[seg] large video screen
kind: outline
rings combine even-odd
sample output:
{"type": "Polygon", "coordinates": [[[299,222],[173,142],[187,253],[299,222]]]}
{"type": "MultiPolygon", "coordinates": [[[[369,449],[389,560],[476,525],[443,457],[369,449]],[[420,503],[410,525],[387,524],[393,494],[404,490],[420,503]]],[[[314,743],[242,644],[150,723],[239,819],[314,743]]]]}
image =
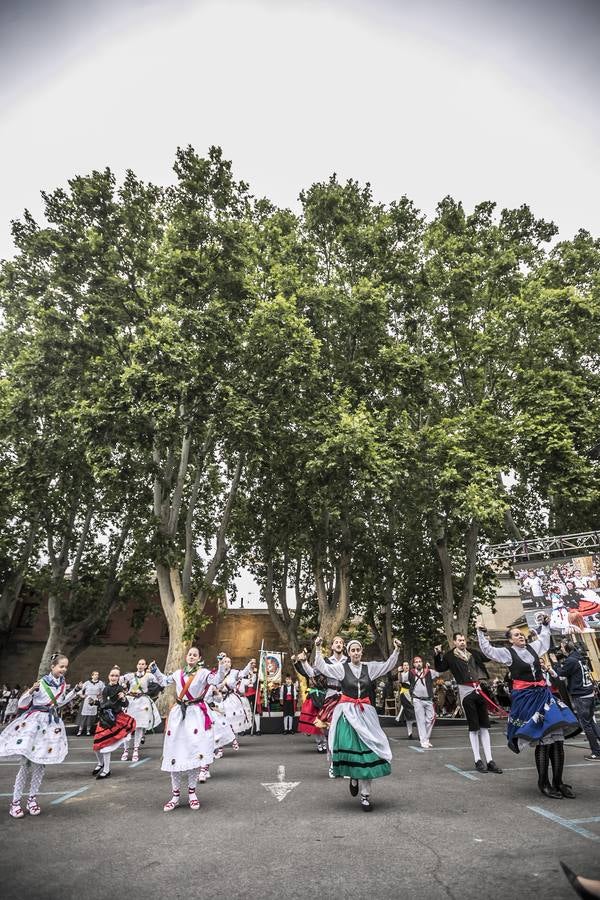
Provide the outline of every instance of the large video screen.
{"type": "Polygon", "coordinates": [[[549,615],[552,631],[562,634],[575,634],[592,631],[600,631],[600,553],[589,555],[523,563],[515,562],[513,568],[527,623],[531,627],[538,625],[544,615],[549,615]]]}

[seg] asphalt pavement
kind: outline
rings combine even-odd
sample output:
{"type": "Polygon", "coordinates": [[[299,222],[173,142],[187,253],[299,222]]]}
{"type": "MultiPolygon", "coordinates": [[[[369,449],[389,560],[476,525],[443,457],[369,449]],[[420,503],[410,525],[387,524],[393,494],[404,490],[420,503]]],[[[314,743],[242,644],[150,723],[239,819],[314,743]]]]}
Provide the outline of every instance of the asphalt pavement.
{"type": "Polygon", "coordinates": [[[113,757],[113,775],[101,783],[90,776],[95,762],[89,738],[69,738],[70,752],[64,764],[48,767],[38,800],[43,810],[39,817],[12,821],[7,814],[16,766],[7,760],[0,761],[0,849],[0,892],[4,900],[72,900],[210,898],[279,898],[375,900],[410,896],[416,900],[515,900],[516,895],[554,900],[574,897],[558,865],[561,858],[578,873],[600,879],[600,764],[583,760],[588,748],[581,739],[568,743],[565,780],[577,791],[576,800],[550,800],[537,792],[533,753],[511,754],[498,725],[491,734],[494,756],[504,775],[480,774],[474,770],[466,728],[437,728],[432,738],[435,749],[424,751],[400,727],[387,729],[393,752],[392,775],[373,782],[373,811],[365,814],[349,793],[347,781],[328,778],[326,757],[315,752],[313,740],[302,735],[242,737],[238,753],[227,747],[224,758],[213,765],[211,781],[197,788],[202,807],[196,812],[184,805],[168,814],[161,809],[170,796],[170,778],[160,771],[162,735],[148,735],[138,764],[124,763],[113,757]]]}

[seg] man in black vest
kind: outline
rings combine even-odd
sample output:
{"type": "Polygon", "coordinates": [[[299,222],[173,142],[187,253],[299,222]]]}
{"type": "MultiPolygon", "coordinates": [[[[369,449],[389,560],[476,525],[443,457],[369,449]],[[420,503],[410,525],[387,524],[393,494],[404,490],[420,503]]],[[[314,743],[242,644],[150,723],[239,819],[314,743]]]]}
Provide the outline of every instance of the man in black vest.
{"type": "Polygon", "coordinates": [[[441,672],[450,670],[458,686],[460,701],[467,719],[470,741],[475,762],[475,769],[482,773],[489,772],[502,775],[502,770],[497,766],[492,757],[489,727],[490,723],[486,701],[480,692],[479,679],[488,677],[485,665],[486,657],[478,650],[468,650],[465,635],[457,631],[453,636],[453,647],[442,655],[442,645],[434,648],[435,655],[434,660],[436,669],[441,672]],[[480,742],[487,762],[481,761],[480,742]]]}

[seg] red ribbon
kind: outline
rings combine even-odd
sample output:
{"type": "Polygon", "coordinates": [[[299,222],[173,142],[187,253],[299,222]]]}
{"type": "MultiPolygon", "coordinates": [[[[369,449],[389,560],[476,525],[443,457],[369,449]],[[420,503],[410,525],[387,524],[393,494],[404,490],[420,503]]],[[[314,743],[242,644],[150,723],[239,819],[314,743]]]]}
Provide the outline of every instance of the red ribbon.
{"type": "Polygon", "coordinates": [[[546,681],[542,680],[533,682],[529,682],[515,679],[512,686],[514,690],[524,690],[533,687],[547,687],[546,681]]]}
{"type": "Polygon", "coordinates": [[[358,698],[352,698],[346,695],[341,694],[339,701],[341,703],[349,703],[353,704],[358,707],[362,711],[365,705],[371,706],[370,697],[358,698]]]}
{"type": "Polygon", "coordinates": [[[479,682],[464,682],[466,684],[474,687],[477,693],[479,693],[484,699],[490,711],[501,717],[507,717],[508,713],[506,710],[499,706],[482,690],[479,682]]]}

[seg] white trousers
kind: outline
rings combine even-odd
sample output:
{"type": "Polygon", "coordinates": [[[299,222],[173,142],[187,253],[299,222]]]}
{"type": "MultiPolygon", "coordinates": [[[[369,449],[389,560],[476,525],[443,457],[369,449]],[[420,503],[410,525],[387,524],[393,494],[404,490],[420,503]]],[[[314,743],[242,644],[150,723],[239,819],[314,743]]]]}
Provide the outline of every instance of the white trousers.
{"type": "Polygon", "coordinates": [[[420,744],[427,744],[430,740],[435,720],[435,713],[433,701],[418,698],[413,696],[412,698],[420,744]]]}

